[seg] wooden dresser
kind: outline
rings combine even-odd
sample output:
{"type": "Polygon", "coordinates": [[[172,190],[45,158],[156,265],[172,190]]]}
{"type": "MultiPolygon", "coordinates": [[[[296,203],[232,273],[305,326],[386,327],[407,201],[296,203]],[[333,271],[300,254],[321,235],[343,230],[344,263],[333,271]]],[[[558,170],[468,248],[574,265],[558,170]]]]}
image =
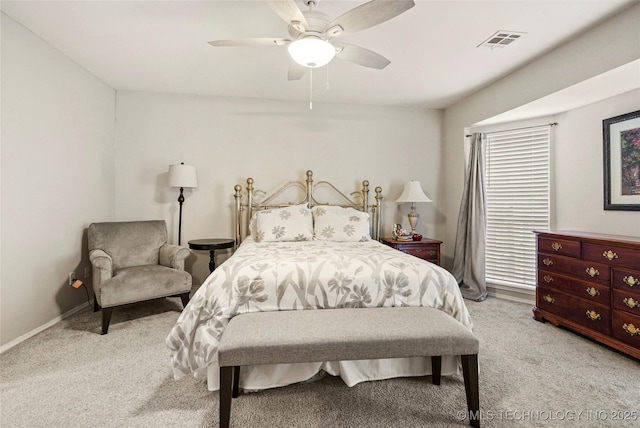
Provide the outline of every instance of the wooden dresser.
{"type": "Polygon", "coordinates": [[[634,357],[640,359],[640,238],[577,232],[541,232],[537,234],[537,278],[535,320],[548,322],[568,328],[634,357]]]}

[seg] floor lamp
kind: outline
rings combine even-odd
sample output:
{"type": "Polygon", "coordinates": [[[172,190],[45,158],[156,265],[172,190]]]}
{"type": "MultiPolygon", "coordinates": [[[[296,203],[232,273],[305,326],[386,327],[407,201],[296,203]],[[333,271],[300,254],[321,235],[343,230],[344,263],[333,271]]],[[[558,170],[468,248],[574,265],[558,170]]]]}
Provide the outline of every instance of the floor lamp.
{"type": "Polygon", "coordinates": [[[197,172],[194,166],[185,165],[182,161],[180,165],[169,165],[169,187],[180,188],[180,194],[178,198],[179,206],[179,218],[178,241],[179,246],[181,242],[182,206],[185,200],[183,193],[184,188],[198,188],[197,172]]]}

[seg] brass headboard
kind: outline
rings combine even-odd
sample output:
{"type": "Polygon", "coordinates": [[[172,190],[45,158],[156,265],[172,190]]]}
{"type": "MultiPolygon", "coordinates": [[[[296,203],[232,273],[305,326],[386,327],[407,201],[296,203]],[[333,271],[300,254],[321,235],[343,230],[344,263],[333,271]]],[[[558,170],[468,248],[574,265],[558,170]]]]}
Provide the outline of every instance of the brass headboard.
{"type": "Polygon", "coordinates": [[[326,181],[320,181],[314,184],[312,171],[307,170],[305,181],[289,181],[270,194],[254,188],[254,181],[252,177],[246,180],[247,186],[244,192],[241,185],[235,185],[234,190],[235,205],[236,241],[238,246],[248,233],[248,225],[254,211],[273,208],[280,208],[292,205],[306,204],[310,208],[319,205],[333,205],[354,208],[370,214],[370,231],[372,239],[380,240],[380,228],[382,191],[381,187],[375,187],[375,203],[369,204],[369,184],[367,180],[362,181],[362,187],[348,196],[341,192],[332,184],[326,181]],[[317,200],[314,194],[319,188],[328,189],[337,202],[321,202],[317,200]],[[279,196],[282,200],[284,193],[291,189],[297,190],[302,196],[296,201],[278,202],[279,196]]]}

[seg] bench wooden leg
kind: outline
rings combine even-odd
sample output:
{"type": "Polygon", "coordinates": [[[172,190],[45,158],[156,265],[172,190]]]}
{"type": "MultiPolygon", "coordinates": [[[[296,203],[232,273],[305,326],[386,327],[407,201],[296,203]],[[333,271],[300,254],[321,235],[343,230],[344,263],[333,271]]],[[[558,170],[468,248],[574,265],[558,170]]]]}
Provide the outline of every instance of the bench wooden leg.
{"type": "Polygon", "coordinates": [[[233,371],[234,367],[228,366],[230,367],[220,367],[220,382],[219,399],[220,403],[219,416],[219,428],[228,428],[230,424],[230,418],[232,395],[232,385],[233,371]]]}
{"type": "Polygon", "coordinates": [[[441,383],[441,356],[432,356],[431,358],[432,376],[432,383],[435,385],[440,385],[441,383]]]}
{"type": "Polygon", "coordinates": [[[480,428],[479,395],[478,366],[478,361],[477,354],[473,354],[471,355],[462,355],[461,357],[467,402],[470,425],[476,428],[480,428]]]}
{"type": "Polygon", "coordinates": [[[240,366],[234,366],[233,375],[233,385],[232,396],[233,398],[237,398],[239,394],[239,384],[240,370],[240,366]]]}

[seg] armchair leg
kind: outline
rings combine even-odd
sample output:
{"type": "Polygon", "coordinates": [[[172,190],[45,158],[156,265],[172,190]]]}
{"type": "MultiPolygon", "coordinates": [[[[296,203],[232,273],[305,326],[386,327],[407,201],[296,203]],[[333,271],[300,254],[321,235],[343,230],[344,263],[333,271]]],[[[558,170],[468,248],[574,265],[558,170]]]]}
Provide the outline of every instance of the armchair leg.
{"type": "Polygon", "coordinates": [[[100,307],[97,301],[97,299],[95,293],[94,294],[94,305],[93,309],[95,313],[96,312],[100,310],[100,307]]]}
{"type": "Polygon", "coordinates": [[[183,307],[186,307],[190,299],[189,292],[185,292],[187,293],[180,294],[181,299],[182,301],[183,307]]]}
{"type": "Polygon", "coordinates": [[[102,311],[102,335],[106,335],[108,331],[109,326],[111,317],[113,311],[113,307],[108,307],[110,308],[103,308],[102,311]]]}

